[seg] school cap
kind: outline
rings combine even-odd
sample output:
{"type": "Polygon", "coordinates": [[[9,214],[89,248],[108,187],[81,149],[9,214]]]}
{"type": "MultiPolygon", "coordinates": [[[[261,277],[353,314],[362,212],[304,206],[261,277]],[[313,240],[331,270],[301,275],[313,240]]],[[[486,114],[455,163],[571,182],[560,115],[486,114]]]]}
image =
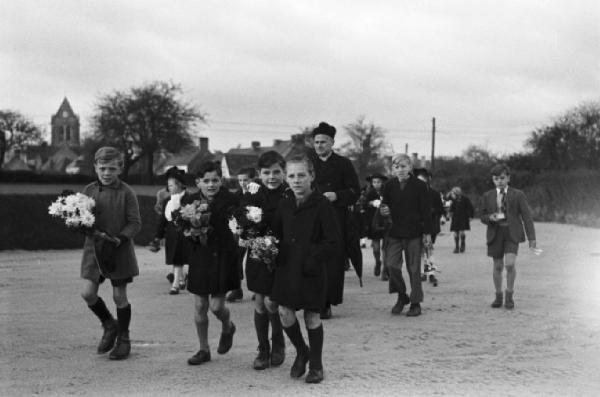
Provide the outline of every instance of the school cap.
{"type": "Polygon", "coordinates": [[[94,157],[94,162],[109,162],[115,160],[123,161],[123,155],[117,148],[110,146],[105,146],[97,150],[94,157]]]}
{"type": "Polygon", "coordinates": [[[325,122],[320,122],[318,126],[314,129],[313,130],[311,134],[313,138],[317,135],[326,135],[332,138],[332,140],[335,136],[336,132],[336,128],[330,125],[325,122]]]}

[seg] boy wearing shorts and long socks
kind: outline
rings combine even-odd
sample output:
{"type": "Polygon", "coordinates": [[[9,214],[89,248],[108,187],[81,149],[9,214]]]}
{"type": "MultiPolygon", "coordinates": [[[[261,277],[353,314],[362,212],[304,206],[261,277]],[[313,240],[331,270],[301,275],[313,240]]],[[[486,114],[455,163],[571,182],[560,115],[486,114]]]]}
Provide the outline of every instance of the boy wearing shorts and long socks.
{"type": "Polygon", "coordinates": [[[488,254],[493,260],[493,278],[496,294],[495,299],[491,305],[492,308],[499,308],[503,305],[502,282],[502,273],[505,266],[507,284],[504,299],[504,306],[508,309],[514,309],[513,293],[516,274],[515,263],[518,250],[518,244],[525,241],[526,235],[530,249],[536,249],[535,229],[531,215],[531,211],[524,193],[520,190],[508,186],[510,179],[510,171],[507,165],[498,164],[491,169],[492,178],[495,188],[485,193],[482,198],[481,205],[481,221],[488,226],[486,237],[488,249],[488,254]]]}
{"type": "Polygon", "coordinates": [[[103,232],[104,237],[86,236],[81,265],[81,276],[84,280],[82,296],[92,311],[101,321],[104,332],[97,349],[98,354],[102,354],[111,350],[109,357],[112,361],[128,358],[130,351],[129,326],[131,317],[131,308],[127,296],[127,286],[139,272],[132,239],[141,230],[141,224],[138,201],[131,187],[119,179],[123,164],[123,154],[113,147],[102,147],[95,154],[95,171],[98,177],[97,181],[86,186],[83,193],[95,200],[95,227],[103,232]],[[116,321],[98,293],[99,286],[105,279],[109,279],[113,287],[113,296],[116,307],[117,319],[116,321]],[[97,258],[110,258],[107,262],[98,263],[97,258]]]}

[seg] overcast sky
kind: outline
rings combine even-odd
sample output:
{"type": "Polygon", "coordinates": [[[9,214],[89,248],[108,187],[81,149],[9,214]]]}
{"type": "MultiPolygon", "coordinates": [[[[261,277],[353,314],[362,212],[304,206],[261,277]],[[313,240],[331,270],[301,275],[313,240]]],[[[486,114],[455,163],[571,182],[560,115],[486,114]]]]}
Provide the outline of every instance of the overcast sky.
{"type": "MultiPolygon", "coordinates": [[[[274,138],[285,139],[302,127],[326,121],[341,130],[360,115],[386,129],[389,142],[398,153],[408,144],[410,153],[431,154],[431,117],[437,117],[436,154],[458,155],[470,144],[480,145],[495,153],[506,154],[524,150],[524,142],[534,128],[552,122],[552,118],[583,102],[600,98],[600,1],[499,1],[329,1],[325,0],[255,1],[153,1],[47,1],[1,0],[0,5],[0,107],[18,110],[46,129],[65,95],[81,118],[84,133],[89,130],[89,120],[98,96],[155,80],[170,80],[183,86],[186,99],[198,105],[208,116],[209,124],[198,132],[210,139],[210,149],[226,150],[238,144],[247,147],[253,139],[269,146],[274,138]]],[[[338,133],[337,143],[345,141],[343,133],[338,133]]]]}

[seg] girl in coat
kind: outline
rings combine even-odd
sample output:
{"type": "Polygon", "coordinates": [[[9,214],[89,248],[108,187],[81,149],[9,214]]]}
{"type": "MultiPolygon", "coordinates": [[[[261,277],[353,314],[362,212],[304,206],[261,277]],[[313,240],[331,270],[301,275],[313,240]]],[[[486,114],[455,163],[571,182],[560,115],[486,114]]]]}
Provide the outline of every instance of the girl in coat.
{"type": "MultiPolygon", "coordinates": [[[[382,199],[382,195],[381,194],[383,185],[387,180],[388,178],[380,174],[375,174],[368,177],[367,180],[369,183],[365,197],[365,215],[367,227],[367,236],[371,241],[372,249],[375,262],[374,275],[379,278],[382,266],[381,253],[382,244],[385,233],[385,230],[380,226],[379,222],[374,222],[374,218],[382,199]]],[[[382,265],[385,269],[385,264],[382,265]]]]}
{"type": "Polygon", "coordinates": [[[450,229],[454,234],[455,248],[453,253],[465,252],[465,242],[466,238],[465,231],[470,229],[470,220],[474,215],[474,208],[468,197],[463,195],[460,187],[453,187],[450,193],[452,199],[452,203],[450,207],[450,212],[452,219],[450,229]],[[459,244],[459,238],[460,240],[460,247],[459,244]]]}
{"type": "Polygon", "coordinates": [[[167,188],[170,195],[160,203],[161,215],[155,238],[152,245],[160,247],[160,240],[165,238],[165,263],[173,269],[173,276],[171,288],[168,294],[173,295],[179,294],[180,289],[185,288],[184,264],[188,263],[187,254],[187,242],[182,233],[179,231],[174,223],[173,212],[180,209],[182,199],[186,194],[186,189],[183,171],[175,169],[169,169],[167,180],[167,188]]]}
{"type": "MultiPolygon", "coordinates": [[[[261,370],[271,366],[278,366],[282,364],[285,358],[285,345],[281,321],[279,316],[277,303],[270,299],[271,291],[273,284],[273,272],[266,263],[252,257],[249,251],[246,266],[246,277],[248,289],[255,293],[254,306],[254,322],[258,340],[258,354],[253,364],[254,369],[261,370]],[[269,324],[271,324],[272,332],[272,348],[269,343],[269,324]]],[[[262,154],[258,161],[258,167],[261,184],[250,182],[248,190],[242,199],[242,206],[254,206],[262,209],[262,218],[260,234],[264,235],[272,231],[273,218],[279,202],[287,195],[291,194],[284,182],[285,160],[280,154],[274,151],[269,151],[262,154]]]]}
{"type": "Polygon", "coordinates": [[[209,223],[211,229],[208,233],[205,243],[195,242],[189,242],[189,268],[187,284],[188,291],[194,294],[195,308],[195,322],[200,346],[200,350],[188,360],[188,365],[198,365],[211,360],[210,350],[208,342],[208,308],[222,322],[222,330],[217,351],[220,355],[230,351],[236,327],[230,319],[230,313],[225,304],[225,294],[229,291],[239,288],[240,282],[239,275],[237,271],[237,247],[232,233],[228,226],[228,218],[233,209],[239,205],[239,198],[222,187],[221,170],[220,165],[212,162],[204,162],[197,173],[196,183],[199,189],[197,193],[184,197],[181,202],[182,206],[192,203],[196,200],[208,203],[209,223]]]}
{"type": "Polygon", "coordinates": [[[290,371],[291,378],[300,378],[305,372],[309,361],[309,372],[305,380],[309,383],[320,383],[323,379],[322,351],[323,343],[323,328],[320,317],[320,311],[325,307],[327,296],[327,261],[336,258],[340,247],[341,238],[335,210],[327,199],[313,190],[314,170],[312,162],[306,158],[296,158],[287,162],[286,177],[294,196],[280,201],[273,225],[275,235],[280,239],[280,250],[277,261],[271,298],[279,304],[279,311],[284,330],[296,349],[296,357],[290,371]],[[304,320],[308,334],[309,346],[305,344],[295,312],[299,310],[304,310],[304,320]]]}

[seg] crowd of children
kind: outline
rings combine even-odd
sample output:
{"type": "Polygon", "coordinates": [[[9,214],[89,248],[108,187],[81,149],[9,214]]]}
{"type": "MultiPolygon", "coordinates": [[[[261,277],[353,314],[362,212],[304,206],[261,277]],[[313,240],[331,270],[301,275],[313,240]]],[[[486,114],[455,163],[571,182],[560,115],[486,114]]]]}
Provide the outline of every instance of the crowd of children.
{"type": "MultiPolygon", "coordinates": [[[[244,263],[247,288],[254,293],[254,322],[259,351],[252,365],[257,371],[285,362],[285,332],[297,352],[290,370],[290,377],[299,378],[308,370],[305,382],[318,383],[324,379],[322,356],[324,333],[321,314],[327,303],[327,260],[337,254],[344,244],[334,207],[328,199],[315,188],[315,170],[311,160],[303,156],[286,161],[278,152],[270,151],[261,155],[256,166],[258,178],[248,169],[238,178],[242,192],[237,194],[224,187],[220,166],[212,162],[203,162],[195,176],[197,193],[187,191],[183,172],[173,169],[168,171],[166,191],[159,193],[156,209],[161,219],[151,249],[156,252],[161,248],[160,240],[165,239],[165,264],[172,266],[170,294],[174,295],[186,288],[194,297],[193,313],[199,344],[199,351],[187,360],[191,366],[211,361],[208,333],[209,309],[222,324],[217,353],[224,354],[231,349],[236,328],[227,305],[226,293],[240,290],[244,263]],[[263,213],[258,235],[272,235],[280,241],[275,265],[239,248],[236,235],[230,228],[230,217],[237,209],[249,206],[260,208],[263,213]],[[176,221],[175,214],[186,205],[199,202],[206,207],[202,215],[207,230],[204,240],[192,240],[185,236],[176,221]],[[296,313],[302,311],[309,343],[304,340],[296,313]],[[186,276],[183,265],[189,268],[186,276]]],[[[406,316],[420,316],[423,298],[422,273],[436,286],[435,270],[421,265],[432,265],[433,246],[445,215],[443,196],[431,187],[432,174],[425,169],[413,169],[410,157],[396,154],[392,162],[391,176],[372,174],[357,205],[365,226],[363,233],[370,239],[375,262],[374,275],[389,281],[389,292],[398,295],[392,313],[401,314],[405,305],[411,304],[406,316]],[[402,263],[406,263],[410,286],[409,292],[402,276],[402,263]]],[[[84,280],[82,297],[101,323],[104,331],[97,349],[98,353],[110,352],[110,359],[125,359],[130,353],[129,325],[131,317],[131,306],[127,298],[127,287],[139,273],[132,240],[141,227],[138,203],[133,189],[119,179],[123,164],[123,155],[115,148],[103,147],[95,154],[95,170],[99,180],[85,187],[84,193],[96,200],[96,227],[104,232],[101,237],[86,236],[81,265],[81,276],[84,280]],[[98,293],[100,284],[107,279],[111,282],[117,315],[115,319],[98,293]]],[[[496,295],[492,307],[514,308],[515,263],[519,243],[528,239],[531,249],[536,247],[535,232],[528,204],[522,191],[508,186],[511,171],[504,165],[498,165],[490,171],[495,188],[485,193],[480,204],[481,220],[487,227],[488,254],[493,260],[493,279],[496,295]],[[506,292],[502,292],[502,271],[506,268],[506,292]]],[[[456,186],[448,196],[455,242],[455,253],[465,252],[465,233],[474,214],[473,204],[456,186]]],[[[241,299],[241,293],[234,300],[241,299]]]]}

